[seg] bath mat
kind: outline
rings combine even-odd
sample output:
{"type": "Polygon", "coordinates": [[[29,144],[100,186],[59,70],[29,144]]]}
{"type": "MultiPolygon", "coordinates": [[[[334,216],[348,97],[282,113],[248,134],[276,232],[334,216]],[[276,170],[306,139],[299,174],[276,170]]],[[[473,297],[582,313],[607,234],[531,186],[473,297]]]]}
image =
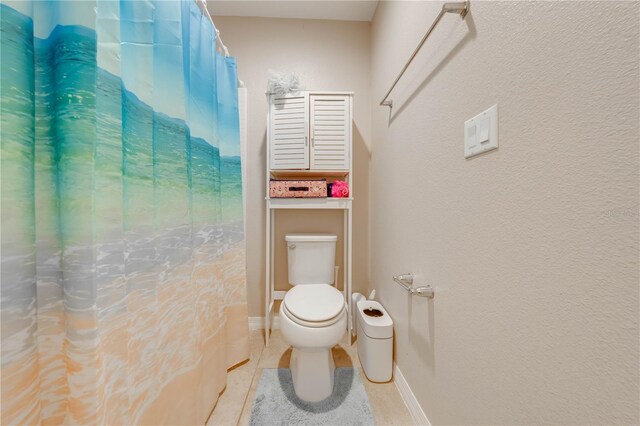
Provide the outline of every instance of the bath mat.
{"type": "Polygon", "coordinates": [[[360,378],[358,370],[350,368],[335,368],[334,390],[331,396],[322,401],[313,403],[300,400],[294,392],[290,369],[264,369],[259,381],[252,408],[250,422],[250,426],[267,425],[371,425],[375,424],[372,412],[363,383],[360,378]]]}

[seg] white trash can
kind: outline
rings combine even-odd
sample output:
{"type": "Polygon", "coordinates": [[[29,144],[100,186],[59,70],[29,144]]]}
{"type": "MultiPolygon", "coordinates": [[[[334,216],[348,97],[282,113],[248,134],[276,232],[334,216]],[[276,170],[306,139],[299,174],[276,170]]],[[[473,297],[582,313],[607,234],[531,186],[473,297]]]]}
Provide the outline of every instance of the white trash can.
{"type": "Polygon", "coordinates": [[[357,343],[358,355],[365,374],[368,379],[373,382],[387,382],[391,380],[392,376],[393,326],[393,322],[391,318],[379,302],[371,300],[362,300],[357,303],[357,343]]]}

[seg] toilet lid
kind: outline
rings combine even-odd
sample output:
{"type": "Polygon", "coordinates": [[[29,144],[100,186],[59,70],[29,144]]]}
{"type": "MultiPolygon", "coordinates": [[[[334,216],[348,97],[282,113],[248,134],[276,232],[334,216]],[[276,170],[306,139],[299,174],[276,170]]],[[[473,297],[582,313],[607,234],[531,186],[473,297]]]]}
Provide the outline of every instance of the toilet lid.
{"type": "Polygon", "coordinates": [[[283,302],[287,310],[291,314],[304,321],[315,322],[325,321],[335,317],[342,312],[345,304],[342,294],[335,288],[327,284],[306,284],[295,286],[285,294],[283,302]]]}

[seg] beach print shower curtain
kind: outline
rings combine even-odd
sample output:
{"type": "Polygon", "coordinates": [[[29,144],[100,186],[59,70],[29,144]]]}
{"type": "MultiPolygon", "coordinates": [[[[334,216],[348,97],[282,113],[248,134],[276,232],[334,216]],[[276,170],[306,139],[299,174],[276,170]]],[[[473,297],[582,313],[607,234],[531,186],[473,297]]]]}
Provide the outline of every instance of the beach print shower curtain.
{"type": "Polygon", "coordinates": [[[4,425],[17,424],[203,424],[225,385],[227,368],[248,357],[248,335],[236,65],[234,59],[217,54],[215,28],[192,0],[146,0],[124,1],[3,1],[1,5],[1,290],[1,420],[4,425]]]}

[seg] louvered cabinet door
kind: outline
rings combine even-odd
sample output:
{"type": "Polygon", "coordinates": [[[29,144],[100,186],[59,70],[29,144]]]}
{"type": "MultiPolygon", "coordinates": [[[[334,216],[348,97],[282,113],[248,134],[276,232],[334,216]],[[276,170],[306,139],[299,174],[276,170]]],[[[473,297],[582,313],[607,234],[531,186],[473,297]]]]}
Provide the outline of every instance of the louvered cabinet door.
{"type": "Polygon", "coordinates": [[[290,96],[272,99],[270,106],[270,168],[274,170],[283,169],[309,169],[309,151],[308,128],[309,119],[308,94],[304,93],[299,96],[290,96]]]}
{"type": "Polygon", "coordinates": [[[350,97],[342,95],[311,95],[310,100],[311,132],[311,147],[310,151],[311,159],[311,169],[322,170],[349,170],[349,157],[351,124],[350,115],[350,97]]]}

